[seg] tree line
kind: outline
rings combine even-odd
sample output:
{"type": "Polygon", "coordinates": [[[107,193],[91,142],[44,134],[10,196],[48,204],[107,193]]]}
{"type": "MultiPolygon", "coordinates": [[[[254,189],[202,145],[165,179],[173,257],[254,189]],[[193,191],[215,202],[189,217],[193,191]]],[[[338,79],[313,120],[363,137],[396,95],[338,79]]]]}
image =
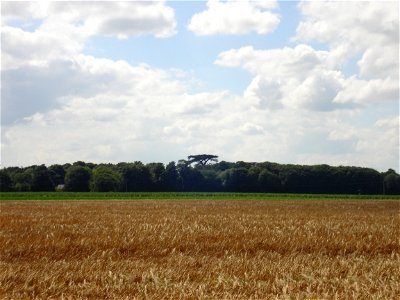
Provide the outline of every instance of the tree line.
{"type": "Polygon", "coordinates": [[[112,191],[133,192],[181,191],[186,192],[255,192],[290,193],[347,194],[400,194],[400,175],[391,169],[382,173],[370,168],[343,166],[334,167],[327,165],[305,165],[281,164],[270,162],[228,162],[224,161],[218,162],[216,155],[190,155],[187,160],[181,160],[177,163],[171,162],[165,165],[161,163],[123,162],[116,164],[97,164],[78,161],[72,164],[55,164],[48,167],[44,165],[35,165],[27,167],[10,167],[0,170],[0,191],[53,191],[58,190],[76,192],[108,192],[112,191]]]}

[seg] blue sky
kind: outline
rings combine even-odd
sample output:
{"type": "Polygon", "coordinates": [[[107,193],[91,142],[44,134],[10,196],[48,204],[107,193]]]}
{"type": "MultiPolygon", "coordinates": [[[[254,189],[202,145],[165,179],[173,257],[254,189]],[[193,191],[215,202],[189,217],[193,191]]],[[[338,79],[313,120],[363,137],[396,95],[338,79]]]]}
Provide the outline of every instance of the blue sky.
{"type": "MultiPolygon", "coordinates": [[[[282,47],[290,43],[290,38],[296,35],[296,27],[300,18],[297,7],[298,2],[292,1],[281,2],[275,10],[283,21],[275,31],[268,35],[260,35],[253,32],[236,35],[226,35],[222,34],[198,37],[187,28],[192,16],[196,13],[206,9],[206,1],[167,1],[168,5],[174,8],[177,22],[177,35],[169,38],[161,39],[148,34],[128,39],[119,40],[111,37],[97,36],[90,38],[84,51],[86,54],[118,60],[123,59],[133,64],[145,63],[158,68],[176,68],[193,71],[193,75],[204,84],[202,88],[213,90],[227,89],[239,94],[244,90],[251,80],[251,76],[247,72],[240,70],[227,69],[213,64],[219,53],[227,49],[238,48],[249,45],[262,49],[282,47]]],[[[321,49],[323,44],[318,45],[321,49]]]]}
{"type": "Polygon", "coordinates": [[[81,160],[96,162],[144,161],[176,161],[191,154],[208,153],[219,155],[221,160],[272,161],[281,163],[351,165],[371,167],[380,170],[399,169],[399,5],[397,1],[374,2],[274,1],[212,1],[46,2],[2,2],[1,157],[2,166],[63,163],[81,160]]]}

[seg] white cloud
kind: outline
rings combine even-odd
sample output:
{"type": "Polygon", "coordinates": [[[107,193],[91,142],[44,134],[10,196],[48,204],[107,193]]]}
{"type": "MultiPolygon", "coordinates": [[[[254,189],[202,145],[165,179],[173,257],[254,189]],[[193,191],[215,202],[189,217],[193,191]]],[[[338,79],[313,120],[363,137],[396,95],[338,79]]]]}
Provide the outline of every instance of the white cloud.
{"type": "Polygon", "coordinates": [[[317,111],[328,111],[338,109],[351,108],[355,105],[351,96],[339,102],[336,98],[340,92],[348,96],[345,90],[347,79],[342,72],[335,69],[331,63],[330,53],[326,51],[318,51],[309,46],[301,44],[293,48],[288,48],[265,50],[256,50],[251,47],[230,50],[221,53],[215,63],[219,65],[233,67],[241,67],[256,76],[244,92],[244,96],[249,104],[260,109],[277,109],[281,108],[306,109],[317,111]]]}
{"type": "Polygon", "coordinates": [[[12,20],[17,20],[27,22],[31,21],[35,19],[40,19],[46,17],[48,8],[48,2],[40,1],[29,1],[21,3],[22,2],[6,1],[1,2],[1,20],[2,24],[6,24],[8,22],[12,20]]]}
{"type": "Polygon", "coordinates": [[[245,123],[244,125],[240,127],[240,129],[244,134],[249,135],[256,135],[261,134],[261,136],[264,132],[263,127],[259,125],[251,123],[245,123]]]}
{"type": "Polygon", "coordinates": [[[308,45],[300,44],[293,48],[287,47],[275,49],[261,50],[255,50],[252,46],[248,46],[237,49],[233,49],[220,53],[215,63],[222,66],[233,67],[241,67],[253,74],[259,74],[265,77],[279,80],[283,80],[295,78],[300,80],[305,78],[314,71],[317,66],[328,63],[329,53],[326,51],[317,51],[308,45]]]}
{"type": "MultiPolygon", "coordinates": [[[[112,9],[100,3],[84,2],[85,9],[73,3],[52,3],[41,8],[37,15],[29,13],[35,8],[6,10],[8,18],[2,31],[2,164],[7,165],[26,165],[42,163],[62,163],[80,160],[99,162],[111,162],[140,160],[147,162],[154,160],[166,162],[183,158],[192,153],[216,153],[224,160],[271,161],[286,163],[323,163],[371,166],[379,169],[398,168],[398,119],[390,115],[380,115],[378,107],[387,112],[397,105],[391,105],[398,92],[398,73],[394,73],[397,61],[392,59],[396,51],[392,44],[364,46],[359,54],[360,74],[348,76],[340,69],[344,57],[348,57],[350,43],[329,42],[332,47],[327,51],[320,51],[304,44],[278,49],[258,50],[248,46],[220,53],[216,62],[220,66],[241,68],[249,72],[253,78],[241,97],[225,91],[193,93],[186,71],[162,69],[143,64],[133,65],[126,61],[93,57],[82,53],[87,38],[95,34],[108,35],[121,38],[146,33],[162,37],[173,34],[175,26],[164,3],[126,3],[113,7],[120,12],[104,13],[112,9]],[[34,30],[17,29],[6,23],[15,18],[29,22],[37,20],[34,30]],[[146,26],[123,26],[127,15],[137,21],[148,18],[149,22],[146,26]],[[161,20],[159,28],[152,23],[157,18],[161,20]],[[389,54],[379,57],[379,50],[389,54]]],[[[270,2],[258,3],[255,12],[270,8],[270,2]]],[[[258,32],[253,22],[245,29],[258,32]]],[[[16,3],[12,8],[20,8],[16,3]]]]}
{"type": "MultiPolygon", "coordinates": [[[[80,3],[71,9],[79,10],[80,14],[77,20],[84,21],[83,27],[89,31],[93,35],[115,36],[119,38],[127,38],[130,36],[135,36],[145,34],[152,34],[157,37],[168,37],[175,34],[176,20],[175,22],[174,10],[170,7],[164,5],[164,1],[128,1],[124,2],[98,2],[94,4],[90,2],[86,2],[84,8],[80,3]]],[[[57,10],[59,11],[65,11],[61,1],[57,10]]]]}
{"type": "Polygon", "coordinates": [[[370,1],[372,2],[360,1],[356,2],[302,1],[299,6],[300,10],[304,17],[303,21],[298,25],[297,30],[298,37],[309,40],[317,40],[328,44],[334,47],[346,44],[352,45],[357,51],[367,49],[373,44],[395,44],[398,39],[398,35],[399,15],[398,10],[399,4],[395,1],[370,1]]]}
{"type": "Polygon", "coordinates": [[[19,28],[8,26],[2,26],[2,70],[12,69],[16,69],[27,65],[41,67],[47,67],[51,61],[70,57],[78,54],[82,51],[84,44],[84,40],[79,31],[79,30],[68,24],[63,24],[63,35],[55,30],[51,31],[41,28],[33,32],[25,31],[19,28]]]}
{"type": "Polygon", "coordinates": [[[259,76],[256,76],[252,81],[245,91],[244,96],[252,106],[262,109],[269,109],[273,110],[277,109],[282,108],[282,96],[281,87],[278,82],[269,80],[259,76]]]}
{"type": "Polygon", "coordinates": [[[273,31],[278,26],[280,19],[278,14],[270,12],[268,9],[277,7],[276,1],[240,1],[230,0],[226,1],[212,0],[207,1],[207,10],[194,14],[188,26],[189,29],[197,35],[231,34],[245,34],[253,31],[259,34],[267,34],[273,31]]]}
{"type": "Polygon", "coordinates": [[[300,3],[299,7],[304,19],[297,27],[297,39],[304,40],[316,40],[328,44],[332,51],[338,54],[337,61],[342,61],[352,57],[359,53],[364,53],[362,58],[359,63],[361,75],[373,75],[391,74],[395,68],[398,73],[399,55],[399,2],[395,1],[373,1],[369,2],[363,1],[350,2],[342,1],[338,2],[334,1],[330,2],[320,1],[305,1],[300,3]]]}
{"type": "Polygon", "coordinates": [[[358,62],[360,72],[359,72],[362,77],[370,77],[374,78],[378,77],[385,77],[390,76],[398,78],[399,76],[399,45],[383,46],[377,46],[373,45],[365,51],[362,57],[358,62]]]}
{"type": "Polygon", "coordinates": [[[399,101],[399,84],[398,77],[394,78],[390,76],[385,78],[379,79],[375,79],[367,80],[359,79],[355,76],[350,76],[344,83],[343,88],[337,95],[335,99],[338,103],[354,102],[367,105],[372,104],[378,105],[385,101],[399,101]]]}
{"type": "Polygon", "coordinates": [[[111,36],[121,38],[126,38],[146,34],[151,34],[157,37],[168,37],[175,34],[176,21],[174,11],[171,7],[165,5],[165,1],[96,1],[74,2],[10,2],[5,5],[2,10],[2,15],[5,23],[15,19],[30,22],[35,19],[44,21],[41,26],[47,27],[47,31],[54,29],[58,34],[62,34],[62,28],[53,26],[59,24],[68,24],[79,29],[80,32],[86,36],[96,35],[111,36]]]}
{"type": "Polygon", "coordinates": [[[2,69],[14,69],[25,65],[45,66],[54,59],[67,58],[82,52],[86,41],[90,36],[96,35],[111,36],[121,38],[146,34],[151,34],[157,37],[168,37],[175,34],[176,22],[173,9],[165,5],[163,1],[152,2],[144,1],[111,2],[87,1],[85,2],[6,2],[2,9],[2,69]],[[15,19],[29,24],[35,21],[40,21],[34,26],[34,30],[26,30],[6,25],[15,19]]]}
{"type": "Polygon", "coordinates": [[[322,69],[308,77],[299,85],[295,87],[291,87],[291,92],[287,92],[288,102],[294,105],[294,107],[305,108],[318,111],[329,111],[341,107],[335,100],[338,93],[342,88],[344,80],[342,73],[329,70],[322,69]]]}

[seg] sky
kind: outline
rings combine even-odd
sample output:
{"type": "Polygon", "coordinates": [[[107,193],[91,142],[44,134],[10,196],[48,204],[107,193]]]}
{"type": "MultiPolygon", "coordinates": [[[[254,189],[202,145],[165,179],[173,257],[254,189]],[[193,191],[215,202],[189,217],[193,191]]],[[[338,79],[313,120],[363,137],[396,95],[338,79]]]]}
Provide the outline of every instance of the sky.
{"type": "Polygon", "coordinates": [[[390,168],[399,171],[399,1],[337,1],[212,1],[145,1],[1,2],[1,166],[25,166],[41,164],[71,163],[79,160],[96,163],[141,161],[145,163],[177,161],[193,154],[213,154],[226,161],[271,162],[307,165],[318,164],[360,166],[385,171],[390,168]]]}

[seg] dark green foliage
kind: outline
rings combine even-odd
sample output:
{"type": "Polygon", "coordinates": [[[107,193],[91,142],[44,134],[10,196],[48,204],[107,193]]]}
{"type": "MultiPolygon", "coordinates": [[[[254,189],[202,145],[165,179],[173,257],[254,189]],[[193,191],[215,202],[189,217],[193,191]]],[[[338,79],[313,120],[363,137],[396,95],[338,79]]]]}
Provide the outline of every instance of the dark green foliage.
{"type": "Polygon", "coordinates": [[[400,193],[400,175],[395,172],[394,170],[390,169],[384,174],[384,193],[388,195],[399,195],[400,193]]]}
{"type": "Polygon", "coordinates": [[[12,183],[11,178],[9,174],[2,170],[0,172],[0,192],[7,192],[12,191],[12,183]]]}
{"type": "Polygon", "coordinates": [[[27,169],[27,170],[16,173],[14,173],[12,178],[13,182],[14,190],[17,191],[24,192],[31,191],[32,179],[33,175],[32,174],[32,169],[27,169]]]}
{"type": "Polygon", "coordinates": [[[79,165],[74,165],[70,167],[69,167],[66,173],[65,178],[65,189],[66,191],[75,192],[85,192],[89,191],[89,183],[91,176],[91,170],[87,167],[86,167],[79,165]]]}
{"type": "Polygon", "coordinates": [[[222,161],[218,163],[214,165],[213,164],[213,168],[217,171],[222,171],[226,170],[230,168],[233,168],[235,164],[234,163],[230,163],[225,161],[222,161]]]}
{"type": "Polygon", "coordinates": [[[151,177],[150,173],[148,169],[143,163],[139,162],[133,163],[121,163],[117,165],[119,171],[122,176],[122,190],[127,192],[148,191],[151,189],[151,183],[152,185],[151,177]]]}
{"type": "Polygon", "coordinates": [[[111,167],[102,165],[102,166],[96,167],[93,171],[91,182],[91,191],[96,192],[118,192],[121,188],[122,180],[122,176],[116,171],[111,167]]]}
{"type": "Polygon", "coordinates": [[[188,191],[186,192],[195,191],[203,191],[204,182],[204,178],[199,170],[186,165],[187,164],[178,164],[177,168],[178,170],[180,185],[180,191],[188,191]]]}
{"type": "Polygon", "coordinates": [[[165,168],[163,164],[161,163],[151,163],[146,165],[147,168],[150,173],[151,181],[151,187],[150,191],[161,191],[165,190],[165,184],[164,180],[163,175],[165,172],[165,168]]]}
{"type": "Polygon", "coordinates": [[[164,186],[164,191],[175,191],[179,190],[179,175],[176,167],[175,162],[170,162],[166,167],[164,172],[162,175],[162,179],[164,186]]]}
{"type": "Polygon", "coordinates": [[[189,165],[193,163],[197,165],[198,166],[204,166],[209,162],[218,162],[218,156],[214,155],[206,154],[202,154],[198,155],[189,155],[188,157],[187,164],[189,165]]]}
{"type": "Polygon", "coordinates": [[[53,165],[48,168],[50,178],[54,186],[58,186],[59,185],[64,184],[65,172],[64,167],[61,165],[56,165],[53,165]]]}
{"type": "Polygon", "coordinates": [[[200,172],[203,178],[201,181],[202,183],[202,191],[213,192],[217,192],[222,191],[222,187],[220,179],[217,172],[218,171],[205,169],[204,170],[200,170],[200,172]]]}
{"type": "Polygon", "coordinates": [[[263,169],[259,174],[257,180],[259,186],[259,190],[262,192],[278,192],[281,188],[281,186],[280,181],[278,176],[267,169],[263,169]]]}
{"type": "Polygon", "coordinates": [[[236,168],[228,169],[222,172],[219,177],[222,183],[222,184],[224,191],[231,192],[250,192],[250,190],[249,186],[250,182],[248,174],[247,169],[243,167],[240,167],[236,168]]]}
{"type": "Polygon", "coordinates": [[[50,174],[48,170],[45,165],[41,165],[34,168],[33,171],[32,181],[31,190],[36,192],[41,191],[54,191],[55,187],[52,181],[51,182],[50,174]]]}
{"type": "Polygon", "coordinates": [[[2,169],[2,191],[53,191],[55,186],[65,184],[64,191],[112,191],[135,192],[175,192],[236,192],[319,194],[387,194],[396,195],[400,194],[400,175],[391,169],[384,173],[368,168],[340,166],[336,167],[325,165],[304,166],[300,165],[286,165],[268,162],[256,163],[239,161],[235,163],[223,161],[212,164],[204,164],[198,163],[193,166],[185,160],[180,160],[177,165],[173,161],[165,166],[161,163],[150,163],[145,165],[141,162],[137,161],[133,163],[103,164],[99,165],[80,161],[70,164],[46,166],[32,166],[24,168],[14,167],[2,169]]]}

